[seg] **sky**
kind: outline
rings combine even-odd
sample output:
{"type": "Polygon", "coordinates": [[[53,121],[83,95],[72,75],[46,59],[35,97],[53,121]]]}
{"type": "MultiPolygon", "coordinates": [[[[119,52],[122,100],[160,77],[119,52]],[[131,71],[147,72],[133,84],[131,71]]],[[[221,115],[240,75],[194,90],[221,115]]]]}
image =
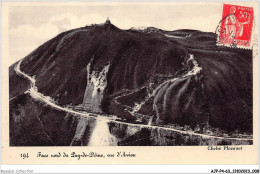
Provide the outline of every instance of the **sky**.
{"type": "Polygon", "coordinates": [[[87,25],[92,24],[104,23],[107,17],[109,17],[111,22],[118,27],[122,29],[128,29],[132,27],[147,27],[151,26],[165,30],[188,29],[195,29],[207,32],[215,32],[217,26],[221,19],[222,5],[217,6],[215,5],[164,5],[136,5],[101,5],[67,6],[11,6],[9,9],[9,35],[8,33],[10,64],[11,64],[26,56],[40,45],[62,32],[87,25]]]}

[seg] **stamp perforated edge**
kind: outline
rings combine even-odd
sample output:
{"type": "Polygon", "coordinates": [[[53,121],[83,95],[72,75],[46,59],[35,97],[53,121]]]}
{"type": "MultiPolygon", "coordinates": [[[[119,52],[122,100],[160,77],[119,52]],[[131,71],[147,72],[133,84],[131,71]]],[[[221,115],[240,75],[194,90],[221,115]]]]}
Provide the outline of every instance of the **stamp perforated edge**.
{"type": "MultiPolygon", "coordinates": [[[[219,32],[218,32],[222,22],[223,18],[221,16],[221,19],[215,31],[216,35],[217,33],[217,38],[216,45],[219,47],[227,47],[237,49],[249,50],[253,50],[255,48],[253,47],[258,47],[258,43],[257,45],[258,39],[258,34],[257,36],[255,29],[256,31],[256,25],[255,10],[253,10],[253,21],[251,37],[250,41],[250,45],[248,46],[238,45],[234,46],[229,44],[220,43],[219,40],[219,32]]],[[[223,6],[222,8],[222,14],[223,12],[223,6]]],[[[253,9],[255,8],[253,7],[252,7],[253,9]]]]}

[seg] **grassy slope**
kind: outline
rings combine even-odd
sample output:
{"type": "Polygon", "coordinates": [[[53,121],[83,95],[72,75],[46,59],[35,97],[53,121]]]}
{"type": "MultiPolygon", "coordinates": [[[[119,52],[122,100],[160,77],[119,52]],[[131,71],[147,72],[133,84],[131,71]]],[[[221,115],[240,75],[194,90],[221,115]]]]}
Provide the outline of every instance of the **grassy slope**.
{"type": "MultiPolygon", "coordinates": [[[[202,75],[180,81],[176,84],[170,86],[161,94],[157,96],[160,99],[156,103],[160,109],[159,115],[157,115],[157,123],[164,124],[173,123],[193,125],[204,122],[206,120],[204,112],[208,114],[210,118],[209,121],[210,125],[226,130],[231,131],[238,129],[242,131],[252,132],[252,84],[252,68],[251,51],[233,49],[229,48],[220,48],[215,46],[215,35],[211,33],[205,33],[197,31],[190,31],[192,36],[182,39],[177,39],[165,37],[162,32],[156,33],[149,33],[133,31],[129,30],[125,31],[114,28],[109,29],[103,26],[93,26],[73,30],[63,33],[52,39],[41,46],[24,59],[20,69],[32,76],[36,75],[36,84],[40,92],[44,94],[52,97],[61,105],[72,103],[74,105],[82,103],[87,82],[87,78],[86,66],[94,55],[94,60],[90,70],[100,69],[110,61],[111,65],[108,75],[108,85],[106,89],[102,108],[104,112],[113,114],[131,119],[131,116],[125,112],[124,108],[114,104],[113,99],[117,94],[127,89],[132,90],[148,84],[151,78],[157,74],[168,76],[178,74],[183,71],[185,71],[184,62],[187,58],[188,52],[194,54],[195,58],[203,69],[202,75]],[[181,92],[181,97],[179,97],[181,88],[186,92],[181,92]]],[[[20,83],[10,67],[10,96],[16,96],[20,93],[13,87],[17,84],[24,86],[27,84],[20,83]]],[[[155,114],[151,109],[151,102],[149,106],[145,106],[142,110],[151,115],[155,114]]],[[[127,97],[121,100],[134,101],[136,97],[127,97]]],[[[174,32],[181,36],[181,32],[188,33],[190,32],[187,30],[174,32]]],[[[133,105],[132,102],[127,105],[133,105]]]]}

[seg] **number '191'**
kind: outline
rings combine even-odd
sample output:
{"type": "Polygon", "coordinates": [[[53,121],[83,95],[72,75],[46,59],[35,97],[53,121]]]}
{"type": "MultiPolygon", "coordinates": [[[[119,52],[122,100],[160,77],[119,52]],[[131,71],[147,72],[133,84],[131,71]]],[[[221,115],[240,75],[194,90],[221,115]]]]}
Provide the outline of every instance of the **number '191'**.
{"type": "Polygon", "coordinates": [[[26,159],[24,158],[29,158],[29,154],[27,153],[22,153],[21,156],[21,158],[26,159]]]}

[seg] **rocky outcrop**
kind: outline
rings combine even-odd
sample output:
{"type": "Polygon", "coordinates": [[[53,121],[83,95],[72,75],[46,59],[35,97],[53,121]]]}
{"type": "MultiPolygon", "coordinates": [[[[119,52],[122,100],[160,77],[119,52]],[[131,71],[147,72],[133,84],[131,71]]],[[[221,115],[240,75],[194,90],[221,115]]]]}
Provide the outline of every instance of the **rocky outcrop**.
{"type": "MultiPolygon", "coordinates": [[[[23,59],[20,69],[34,79],[38,92],[52,99],[60,107],[78,108],[82,112],[93,112],[105,116],[116,115],[117,119],[129,123],[139,123],[166,127],[173,126],[178,129],[186,127],[193,131],[204,133],[207,128],[214,134],[229,135],[252,135],[252,106],[252,51],[216,46],[216,35],[193,30],[164,31],[150,27],[146,30],[121,30],[111,23],[107,24],[88,26],[65,32],[46,42],[23,59]]],[[[49,107],[38,101],[34,101],[24,93],[31,86],[28,82],[14,72],[15,63],[9,68],[10,100],[10,134],[12,145],[68,145],[88,145],[91,132],[97,126],[94,118],[83,118],[49,107]],[[37,136],[41,137],[36,140],[37,136]]],[[[177,132],[143,128],[127,125],[118,125],[114,123],[108,123],[108,129],[103,122],[100,127],[105,127],[115,137],[110,137],[111,144],[128,145],[185,145],[190,144],[197,145],[201,144],[236,143],[232,141],[224,142],[210,138],[204,139],[196,135],[182,135],[177,132]]]]}
{"type": "Polygon", "coordinates": [[[87,66],[87,77],[88,81],[84,95],[83,103],[83,107],[86,109],[91,111],[94,112],[102,113],[102,111],[100,107],[103,99],[104,91],[107,85],[107,75],[109,68],[110,65],[109,64],[104,67],[100,72],[95,70],[91,72],[90,71],[91,61],[87,66]]]}

